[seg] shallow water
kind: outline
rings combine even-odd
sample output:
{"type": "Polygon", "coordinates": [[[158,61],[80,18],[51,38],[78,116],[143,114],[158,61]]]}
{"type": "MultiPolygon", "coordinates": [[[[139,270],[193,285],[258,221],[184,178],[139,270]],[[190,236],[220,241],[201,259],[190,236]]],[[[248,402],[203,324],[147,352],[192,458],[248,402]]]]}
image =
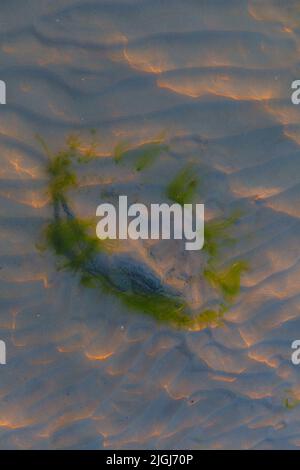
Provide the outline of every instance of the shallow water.
{"type": "MultiPolygon", "coordinates": [[[[291,343],[300,337],[299,304],[299,236],[300,232],[299,179],[299,107],[291,105],[291,82],[299,77],[300,9],[297,1],[281,2],[274,0],[149,0],[31,0],[30,4],[21,0],[2,0],[0,7],[0,79],[7,83],[7,104],[0,107],[0,146],[1,150],[0,215],[0,338],[7,343],[7,366],[0,366],[0,449],[130,448],[199,449],[237,448],[242,449],[296,448],[300,446],[300,406],[289,410],[283,405],[286,399],[300,398],[299,369],[291,363],[291,343]],[[188,161],[193,163],[202,182],[199,192],[200,203],[204,198],[208,217],[221,215],[227,210],[242,208],[244,215],[236,228],[237,244],[224,252],[223,263],[242,258],[249,261],[252,269],[243,276],[241,294],[226,316],[222,327],[190,332],[178,331],[131,312],[114,297],[81,287],[76,277],[56,269],[55,258],[48,252],[42,254],[35,248],[42,228],[52,214],[47,193],[46,158],[34,136],[40,134],[55,152],[61,148],[68,133],[81,132],[84,141],[92,128],[97,129],[97,159],[80,170],[81,188],[73,197],[76,213],[91,217],[102,198],[125,194],[133,200],[160,202],[167,184],[188,161]],[[116,166],[112,151],[121,140],[136,146],[163,135],[170,148],[149,169],[137,173],[128,162],[116,166]]],[[[173,285],[180,288],[193,306],[201,306],[211,293],[199,291],[198,286],[188,281],[201,267],[202,253],[190,257],[177,242],[143,243],[129,242],[125,249],[150,264],[173,285]]]]}

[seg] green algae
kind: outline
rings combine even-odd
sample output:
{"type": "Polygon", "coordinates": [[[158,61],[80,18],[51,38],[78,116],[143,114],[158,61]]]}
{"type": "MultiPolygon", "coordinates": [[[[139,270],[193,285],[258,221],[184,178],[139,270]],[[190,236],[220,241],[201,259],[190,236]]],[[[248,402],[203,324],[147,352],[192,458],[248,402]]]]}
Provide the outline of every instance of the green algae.
{"type": "Polygon", "coordinates": [[[75,272],[83,270],[87,262],[91,260],[101,249],[101,241],[95,237],[91,236],[88,232],[90,224],[86,221],[75,219],[67,219],[63,220],[59,220],[49,223],[45,231],[45,236],[47,244],[53,250],[57,256],[62,256],[68,258],[64,266],[75,272]]]}
{"type": "Polygon", "coordinates": [[[186,326],[190,317],[185,312],[186,306],[183,301],[176,301],[176,300],[163,295],[141,295],[133,293],[120,293],[119,297],[129,308],[139,312],[142,312],[156,319],[158,322],[171,324],[178,328],[186,326]]]}
{"type": "Polygon", "coordinates": [[[221,269],[218,265],[220,261],[220,255],[221,249],[225,246],[236,244],[236,240],[231,232],[232,228],[242,215],[242,211],[233,211],[229,217],[225,218],[212,220],[205,223],[204,232],[204,250],[208,255],[207,265],[204,269],[203,274],[204,278],[209,284],[213,288],[221,294],[224,303],[229,307],[240,293],[242,275],[247,272],[250,268],[249,264],[244,260],[237,260],[225,268],[221,269]]]}
{"type": "Polygon", "coordinates": [[[168,151],[169,147],[165,145],[160,142],[156,142],[143,145],[141,149],[140,149],[136,158],[135,169],[137,171],[141,171],[149,167],[154,163],[161,153],[168,151]]]}
{"type": "Polygon", "coordinates": [[[300,405],[300,399],[296,398],[295,392],[293,390],[289,389],[288,389],[284,392],[289,396],[286,396],[283,400],[283,406],[289,411],[294,409],[300,405]]]}
{"type": "Polygon", "coordinates": [[[96,147],[97,143],[94,130],[91,130],[91,140],[86,148],[83,145],[79,135],[77,134],[70,134],[66,140],[66,145],[64,149],[60,151],[55,155],[52,154],[44,140],[37,134],[36,138],[49,158],[46,170],[49,180],[48,192],[52,200],[55,201],[66,199],[66,192],[73,188],[76,188],[78,184],[76,172],[72,168],[73,162],[77,161],[77,163],[87,163],[92,159],[96,157],[96,147]]]}
{"type": "Polygon", "coordinates": [[[225,245],[231,245],[235,243],[235,238],[230,234],[230,230],[234,225],[240,218],[243,212],[237,210],[233,212],[229,217],[205,222],[204,233],[204,249],[208,254],[210,258],[210,262],[217,259],[221,249],[225,245]]]}
{"type": "Polygon", "coordinates": [[[45,142],[38,134],[36,138],[43,149],[48,158],[48,162],[46,168],[46,173],[49,178],[48,193],[52,200],[52,202],[60,200],[66,197],[66,192],[72,188],[77,187],[77,174],[72,170],[71,163],[72,165],[72,160],[76,154],[77,148],[77,144],[75,144],[74,136],[68,136],[66,148],[60,151],[54,156],[45,142]]]}
{"type": "Polygon", "coordinates": [[[47,171],[51,178],[49,186],[49,192],[53,200],[58,200],[62,199],[67,191],[77,186],[77,175],[70,168],[70,155],[68,151],[66,151],[58,154],[55,159],[49,163],[47,171]]]}
{"type": "Polygon", "coordinates": [[[88,273],[86,269],[87,263],[93,260],[94,256],[102,249],[105,249],[97,238],[92,237],[89,233],[90,225],[88,222],[76,219],[67,219],[52,222],[46,227],[45,236],[48,247],[63,261],[61,268],[80,275],[80,281],[83,286],[91,288],[100,287],[105,291],[116,296],[133,311],[141,312],[153,318],[160,323],[168,324],[178,329],[199,329],[214,323],[218,325],[222,314],[221,310],[217,311],[213,310],[206,310],[195,316],[190,315],[188,305],[182,300],[169,297],[165,295],[148,295],[126,292],[121,292],[112,286],[100,275],[96,276],[88,273]]]}
{"type": "Polygon", "coordinates": [[[114,149],[113,156],[115,163],[117,163],[117,164],[123,161],[124,156],[128,151],[130,147],[127,141],[122,141],[124,142],[119,142],[115,147],[114,149]]]}
{"type": "MultiPolygon", "coordinates": [[[[229,218],[210,221],[205,226],[205,242],[204,249],[209,255],[207,268],[203,271],[204,279],[221,294],[222,298],[217,309],[206,309],[195,315],[191,314],[188,304],[181,299],[175,299],[165,295],[145,295],[128,292],[120,292],[110,284],[100,275],[95,276],[86,271],[86,267],[99,251],[108,249],[108,244],[91,235],[92,222],[76,218],[58,219],[50,222],[44,231],[45,247],[49,247],[63,262],[61,268],[79,274],[81,284],[86,287],[99,287],[118,298],[133,311],[143,313],[150,316],[160,323],[164,323],[178,329],[195,330],[205,328],[209,326],[220,326],[224,315],[234,298],[239,294],[241,277],[248,267],[244,261],[238,261],[224,270],[220,270],[216,266],[220,249],[223,244],[234,243],[234,238],[230,235],[230,230],[240,216],[236,211],[229,218]]],[[[78,183],[76,173],[73,169],[73,162],[83,163],[87,162],[96,155],[94,133],[92,143],[85,149],[78,135],[70,135],[63,150],[53,156],[48,147],[42,139],[38,139],[49,159],[47,170],[49,181],[48,191],[53,205],[66,201],[68,191],[77,187],[78,183]]],[[[128,145],[124,142],[115,147],[114,158],[117,163],[121,162],[128,152],[134,155],[136,171],[141,171],[146,168],[164,151],[168,149],[160,140],[142,145],[135,149],[129,149],[128,145]]],[[[181,204],[193,202],[199,182],[191,165],[187,165],[168,186],[167,193],[170,199],[181,204]]]]}
{"type": "Polygon", "coordinates": [[[196,329],[207,326],[212,323],[218,323],[221,316],[220,311],[207,310],[195,316],[191,316],[189,312],[188,306],[182,299],[176,299],[163,295],[148,295],[126,292],[121,292],[112,286],[100,275],[96,276],[88,273],[86,270],[87,263],[93,260],[94,256],[102,249],[105,249],[97,238],[92,237],[89,233],[91,225],[89,222],[76,219],[66,219],[52,222],[47,225],[45,232],[46,242],[49,248],[62,260],[61,269],[65,269],[71,271],[80,275],[80,281],[83,286],[91,288],[100,287],[105,291],[116,296],[133,311],[141,312],[153,318],[160,323],[168,324],[179,329],[196,329]]]}
{"type": "Polygon", "coordinates": [[[244,261],[237,261],[229,266],[224,270],[213,270],[212,268],[204,270],[204,276],[207,281],[215,288],[219,290],[222,294],[224,299],[228,301],[232,301],[240,292],[241,275],[249,269],[248,263],[244,261]]]}
{"type": "Polygon", "coordinates": [[[114,149],[114,161],[118,164],[133,160],[133,164],[135,171],[140,172],[148,168],[155,163],[157,159],[163,152],[167,152],[170,148],[165,144],[164,144],[160,137],[152,141],[142,144],[137,147],[130,146],[128,142],[124,141],[116,145],[114,149]]]}
{"type": "Polygon", "coordinates": [[[92,159],[96,158],[97,154],[97,147],[96,130],[92,129],[90,131],[90,142],[86,145],[84,145],[79,135],[77,134],[72,134],[67,138],[66,142],[67,146],[67,150],[69,153],[71,158],[76,158],[78,163],[87,163],[92,159]]]}
{"type": "Polygon", "coordinates": [[[292,410],[298,406],[299,406],[300,402],[300,400],[288,398],[286,398],[283,403],[285,408],[289,410],[292,410]]]}
{"type": "Polygon", "coordinates": [[[166,191],[167,197],[171,200],[181,205],[192,203],[195,198],[196,194],[199,184],[199,178],[195,174],[195,170],[192,164],[187,165],[181,170],[179,172],[169,184],[166,191]]]}
{"type": "MultiPolygon", "coordinates": [[[[240,292],[241,277],[243,273],[247,272],[249,268],[248,263],[242,260],[233,263],[224,270],[220,270],[217,266],[221,250],[223,246],[233,245],[236,241],[231,232],[232,228],[242,215],[241,211],[237,210],[232,212],[230,216],[226,218],[216,219],[206,222],[204,228],[204,245],[203,249],[208,255],[207,266],[202,273],[205,280],[216,290],[222,295],[222,302],[219,310],[209,310],[203,313],[201,319],[208,318],[207,323],[219,322],[230,305],[240,292]],[[225,304],[225,309],[221,306],[225,304]]],[[[192,165],[186,165],[175,177],[167,187],[167,196],[173,201],[182,205],[193,202],[199,185],[199,180],[196,175],[192,165]]]]}
{"type": "Polygon", "coordinates": [[[170,298],[162,295],[141,295],[135,294],[123,293],[118,295],[129,308],[143,313],[150,316],[160,323],[168,324],[178,329],[191,330],[199,330],[213,325],[220,326],[225,310],[224,306],[220,306],[218,310],[207,309],[197,314],[192,315],[187,304],[184,301],[170,298]]]}

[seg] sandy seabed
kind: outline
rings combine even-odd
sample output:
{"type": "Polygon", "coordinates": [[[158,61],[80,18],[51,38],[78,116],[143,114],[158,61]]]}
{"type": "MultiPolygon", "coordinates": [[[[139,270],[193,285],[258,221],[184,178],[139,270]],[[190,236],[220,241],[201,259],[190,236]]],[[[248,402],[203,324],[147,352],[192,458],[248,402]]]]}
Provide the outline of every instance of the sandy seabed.
{"type": "MultiPolygon", "coordinates": [[[[300,396],[300,369],[291,363],[291,342],[300,338],[299,304],[300,166],[300,108],[291,104],[291,82],[300,77],[300,9],[298,1],[252,0],[0,0],[0,79],[7,83],[7,104],[0,107],[1,178],[0,183],[0,338],[6,341],[8,365],[0,367],[0,449],[291,449],[300,447],[300,406],[286,408],[286,400],[293,405],[300,396]],[[51,216],[45,171],[46,158],[34,137],[41,134],[53,150],[58,150],[69,133],[80,132],[84,137],[93,128],[98,129],[97,159],[82,171],[82,185],[75,202],[77,211],[92,215],[103,194],[127,194],[134,200],[159,200],[167,181],[187,162],[193,161],[204,181],[205,203],[208,216],[220,215],[224,210],[241,207],[245,213],[237,227],[238,243],[226,252],[227,261],[241,258],[249,260],[252,269],[243,276],[241,294],[225,317],[224,326],[191,332],[178,331],[127,311],[117,300],[94,290],[84,289],[69,272],[58,271],[51,253],[40,254],[35,247],[43,226],[51,216]],[[128,166],[115,166],[111,153],[120,140],[137,145],[153,140],[164,131],[170,150],[155,164],[140,175],[128,166]]],[[[197,261],[174,244],[127,244],[142,259],[150,256],[160,273],[178,284],[197,271],[197,261]]],[[[196,289],[187,282],[184,289],[191,303],[202,304],[196,289]]]]}

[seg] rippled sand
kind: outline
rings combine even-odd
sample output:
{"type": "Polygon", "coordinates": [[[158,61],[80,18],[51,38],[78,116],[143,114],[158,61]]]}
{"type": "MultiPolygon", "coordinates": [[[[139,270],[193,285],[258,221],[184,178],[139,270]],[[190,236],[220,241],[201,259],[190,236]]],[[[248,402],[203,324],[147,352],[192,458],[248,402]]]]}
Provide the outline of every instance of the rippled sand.
{"type": "MultiPolygon", "coordinates": [[[[300,166],[300,107],[291,105],[291,82],[300,78],[300,9],[298,1],[258,0],[30,0],[30,9],[24,0],[2,0],[0,7],[0,78],[8,84],[7,106],[0,106],[1,181],[0,186],[0,287],[1,291],[0,338],[7,342],[8,364],[0,369],[0,449],[83,449],[120,448],[209,449],[232,448],[245,449],[296,448],[300,446],[300,406],[289,410],[282,403],[288,397],[300,398],[300,368],[291,364],[291,341],[300,338],[299,304],[300,166]],[[227,259],[249,259],[252,269],[244,276],[240,298],[225,318],[224,327],[181,333],[129,312],[114,298],[79,286],[76,278],[66,272],[58,272],[52,254],[40,254],[35,246],[42,228],[51,215],[46,193],[45,158],[33,135],[40,133],[55,151],[59,149],[68,133],[81,131],[84,137],[92,127],[98,130],[97,160],[83,172],[76,210],[93,215],[103,190],[158,201],[168,180],[187,161],[193,161],[204,178],[205,201],[209,217],[223,213],[224,209],[241,207],[245,213],[237,228],[239,243],[227,252],[227,259]],[[156,164],[140,176],[129,167],[117,167],[112,160],[112,150],[120,140],[137,145],[151,140],[164,131],[171,150],[156,164]]],[[[127,246],[146,259],[153,248],[155,265],[175,283],[198,270],[192,258],[172,243],[155,246],[136,243],[127,246]]],[[[202,302],[188,282],[184,291],[192,303],[202,302]]]]}

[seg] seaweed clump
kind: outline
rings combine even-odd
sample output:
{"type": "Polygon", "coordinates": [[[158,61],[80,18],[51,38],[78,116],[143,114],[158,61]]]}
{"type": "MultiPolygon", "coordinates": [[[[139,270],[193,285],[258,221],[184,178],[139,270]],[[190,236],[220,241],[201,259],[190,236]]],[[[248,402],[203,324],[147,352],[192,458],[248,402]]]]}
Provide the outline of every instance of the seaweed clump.
{"type": "Polygon", "coordinates": [[[54,251],[57,256],[65,258],[65,262],[61,267],[81,274],[85,278],[85,272],[87,263],[93,259],[102,248],[101,245],[101,241],[90,235],[88,231],[91,225],[89,222],[75,219],[67,219],[63,220],[56,220],[52,222],[46,227],[45,236],[48,246],[54,251]]]}
{"type": "Polygon", "coordinates": [[[300,405],[300,399],[296,398],[296,397],[295,393],[291,390],[286,390],[286,391],[288,395],[285,399],[284,397],[283,403],[284,407],[289,411],[294,409],[300,405]]]}
{"type": "Polygon", "coordinates": [[[53,156],[48,147],[41,137],[37,136],[38,141],[40,142],[49,159],[46,170],[49,179],[48,192],[50,199],[54,209],[54,218],[45,228],[43,235],[44,242],[38,247],[43,250],[48,246],[63,262],[59,265],[60,269],[67,269],[80,274],[82,282],[86,282],[89,276],[86,272],[86,265],[100,251],[105,249],[106,243],[91,235],[92,222],[73,217],[70,213],[66,219],[59,216],[59,210],[60,204],[66,205],[68,191],[77,187],[78,183],[76,172],[73,169],[72,165],[74,161],[81,163],[95,157],[94,142],[87,149],[81,150],[81,142],[78,136],[70,135],[66,142],[66,148],[60,151],[53,156]]]}
{"type": "MultiPolygon", "coordinates": [[[[68,192],[78,186],[77,175],[73,168],[73,163],[85,163],[96,156],[94,133],[92,133],[92,142],[87,148],[83,147],[78,136],[70,136],[67,140],[65,149],[53,156],[43,140],[38,138],[49,158],[46,171],[49,178],[49,184],[48,191],[54,211],[54,218],[47,226],[44,231],[45,245],[51,249],[62,262],[59,268],[69,270],[74,273],[79,274],[81,283],[88,287],[99,287],[123,301],[131,310],[149,315],[157,321],[180,329],[195,330],[214,325],[218,326],[222,324],[222,319],[230,304],[240,291],[240,282],[241,276],[248,268],[244,261],[237,261],[222,271],[217,268],[217,263],[220,247],[223,243],[234,242],[234,238],[230,237],[227,232],[237,219],[239,215],[233,214],[227,219],[209,222],[205,226],[205,242],[204,249],[208,254],[208,261],[207,266],[203,273],[205,279],[212,287],[220,292],[222,298],[216,308],[208,308],[195,315],[191,314],[188,304],[182,299],[172,297],[166,294],[146,294],[120,290],[110,283],[105,276],[90,269],[91,265],[99,253],[107,251],[107,242],[99,239],[91,234],[92,223],[74,216],[66,203],[68,192]]],[[[166,190],[169,198],[181,204],[189,203],[193,200],[198,186],[198,180],[191,166],[186,166],[170,184],[166,190]]],[[[168,148],[159,140],[134,149],[134,155],[136,164],[135,169],[139,171],[147,168],[160,153],[168,148]]],[[[115,161],[118,163],[123,160],[124,154],[129,151],[125,145],[119,144],[115,150],[115,161]]]]}
{"type": "Polygon", "coordinates": [[[222,294],[225,300],[232,301],[240,292],[241,275],[248,270],[248,264],[244,261],[237,261],[228,267],[224,270],[217,271],[212,269],[204,269],[204,275],[205,279],[215,288],[219,290],[222,294]]]}
{"type": "Polygon", "coordinates": [[[166,192],[169,199],[181,205],[187,204],[192,202],[195,198],[196,192],[199,185],[199,180],[195,174],[194,169],[192,165],[187,165],[181,170],[169,184],[166,192]]]}
{"type": "MultiPolygon", "coordinates": [[[[234,211],[226,218],[216,219],[206,222],[204,228],[204,249],[208,257],[207,264],[202,273],[205,281],[222,296],[217,310],[207,310],[199,316],[203,321],[206,317],[208,324],[214,323],[221,324],[225,312],[229,309],[235,298],[239,295],[242,275],[249,270],[249,264],[244,260],[237,260],[225,268],[219,268],[222,247],[235,245],[236,240],[230,233],[231,229],[240,218],[242,214],[240,211],[234,211]]],[[[199,179],[195,173],[193,166],[189,164],[182,169],[168,185],[166,193],[169,199],[182,205],[192,202],[195,198],[196,193],[199,186],[199,179]]]]}
{"type": "Polygon", "coordinates": [[[195,315],[191,315],[186,302],[161,295],[153,295],[149,296],[127,293],[118,294],[129,308],[135,311],[143,312],[144,314],[149,315],[157,321],[161,323],[166,323],[178,329],[193,330],[197,330],[214,325],[219,326],[224,313],[226,309],[222,305],[217,309],[207,309],[195,315]]]}
{"type": "Polygon", "coordinates": [[[220,252],[222,247],[236,244],[236,239],[229,233],[232,226],[240,219],[241,212],[235,210],[229,217],[217,220],[208,221],[205,225],[204,232],[204,250],[208,255],[208,260],[207,265],[203,272],[204,279],[208,282],[210,286],[220,293],[222,297],[222,301],[228,310],[240,292],[241,282],[241,276],[249,270],[249,265],[247,261],[243,260],[236,260],[224,268],[220,268],[220,252]]]}
{"type": "Polygon", "coordinates": [[[167,152],[169,149],[168,145],[164,144],[162,136],[158,136],[157,138],[152,141],[142,144],[137,147],[132,147],[126,142],[121,142],[117,144],[114,150],[114,160],[116,164],[124,163],[127,160],[133,161],[133,164],[135,171],[140,172],[150,167],[157,159],[163,152],[167,152]]]}

